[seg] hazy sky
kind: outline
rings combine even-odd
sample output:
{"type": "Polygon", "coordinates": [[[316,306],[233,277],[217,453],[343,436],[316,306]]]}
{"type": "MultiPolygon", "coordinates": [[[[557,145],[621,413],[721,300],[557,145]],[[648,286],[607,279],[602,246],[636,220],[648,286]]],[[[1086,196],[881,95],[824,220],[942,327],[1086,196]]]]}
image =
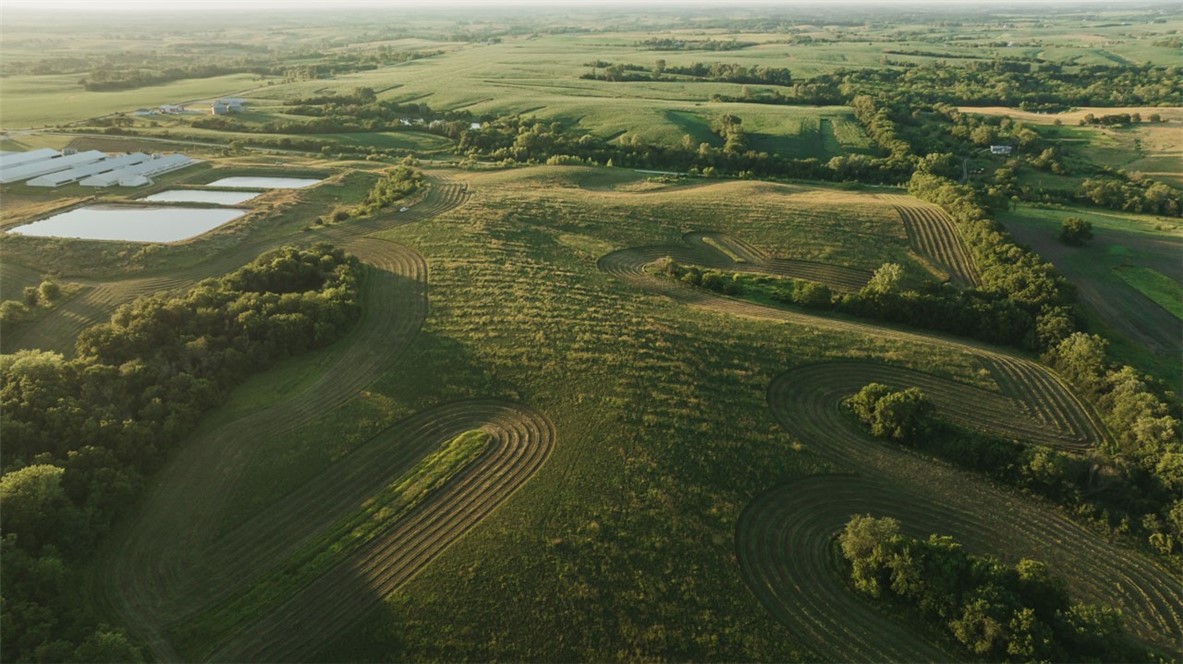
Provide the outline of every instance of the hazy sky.
{"type": "Polygon", "coordinates": [[[601,5],[625,5],[635,9],[642,9],[646,6],[692,5],[724,7],[742,5],[814,5],[846,4],[887,6],[896,5],[930,5],[979,7],[984,4],[1015,5],[1028,5],[1102,3],[1108,0],[738,0],[559,0],[200,0],[196,2],[172,2],[168,0],[1,0],[4,8],[74,11],[208,11],[213,7],[219,11],[232,10],[335,10],[350,6],[375,8],[420,7],[469,7],[524,6],[551,7],[561,4],[587,7],[601,5]]]}

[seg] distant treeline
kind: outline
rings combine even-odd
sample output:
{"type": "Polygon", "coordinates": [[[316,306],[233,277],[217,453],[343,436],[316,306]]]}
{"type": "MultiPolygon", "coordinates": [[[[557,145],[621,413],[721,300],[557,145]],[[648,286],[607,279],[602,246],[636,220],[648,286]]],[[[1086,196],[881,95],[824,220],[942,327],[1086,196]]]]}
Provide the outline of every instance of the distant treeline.
{"type": "Polygon", "coordinates": [[[89,562],[97,539],[107,531],[115,516],[140,493],[147,473],[160,466],[173,446],[193,429],[204,413],[224,400],[233,386],[278,360],[333,342],[356,322],[359,315],[359,261],[339,250],[322,244],[307,250],[288,248],[268,252],[241,269],[219,279],[210,279],[179,295],[152,295],[120,307],[107,322],[87,329],[78,337],[75,359],[40,350],[0,356],[0,456],[4,471],[0,483],[2,551],[2,660],[7,661],[142,661],[142,654],[121,632],[100,624],[73,602],[81,566],[89,562]]]}
{"type": "Polygon", "coordinates": [[[688,40],[669,38],[652,38],[636,43],[638,47],[649,50],[664,51],[688,51],[692,50],[713,51],[726,51],[739,50],[757,45],[755,42],[738,41],[734,39],[728,40],[716,40],[712,39],[700,40],[688,40]]]}
{"type": "Polygon", "coordinates": [[[294,65],[282,59],[269,59],[261,63],[256,59],[238,59],[227,61],[190,63],[180,62],[164,67],[158,62],[127,64],[104,63],[91,69],[79,82],[88,91],[104,91],[125,90],[189,79],[206,78],[235,74],[282,77],[286,80],[317,80],[342,74],[375,69],[379,67],[437,55],[443,51],[397,51],[385,47],[367,52],[346,54],[305,53],[294,59],[315,61],[308,63],[294,65]]]}
{"type": "Polygon", "coordinates": [[[580,77],[584,79],[611,81],[677,81],[670,76],[688,76],[708,81],[783,86],[792,85],[792,77],[789,69],[760,66],[749,66],[731,63],[695,63],[689,66],[670,66],[663,60],[657,60],[652,68],[634,64],[612,63],[601,61],[587,63],[593,70],[580,77]]]}

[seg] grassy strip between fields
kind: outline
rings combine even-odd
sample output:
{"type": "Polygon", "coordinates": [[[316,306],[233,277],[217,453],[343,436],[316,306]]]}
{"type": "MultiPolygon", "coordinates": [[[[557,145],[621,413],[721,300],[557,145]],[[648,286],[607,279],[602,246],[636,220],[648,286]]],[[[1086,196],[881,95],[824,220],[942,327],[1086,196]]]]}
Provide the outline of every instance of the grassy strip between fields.
{"type": "Polygon", "coordinates": [[[1157,271],[1147,267],[1122,265],[1113,267],[1114,272],[1125,282],[1165,309],[1177,318],[1183,321],[1183,287],[1173,280],[1157,271]]]}
{"type": "Polygon", "coordinates": [[[248,588],[174,630],[173,641],[181,652],[200,658],[228,632],[266,614],[268,607],[275,606],[295,595],[299,590],[344,560],[349,555],[378,535],[392,523],[418,506],[433,492],[443,486],[473,462],[489,447],[493,437],[481,430],[470,430],[455,436],[419,462],[403,476],[363,503],[358,510],[341,519],[248,588]]]}
{"type": "Polygon", "coordinates": [[[702,241],[706,244],[717,250],[725,255],[733,261],[740,264],[748,262],[746,260],[731,250],[723,244],[710,237],[703,237],[702,241]]]}

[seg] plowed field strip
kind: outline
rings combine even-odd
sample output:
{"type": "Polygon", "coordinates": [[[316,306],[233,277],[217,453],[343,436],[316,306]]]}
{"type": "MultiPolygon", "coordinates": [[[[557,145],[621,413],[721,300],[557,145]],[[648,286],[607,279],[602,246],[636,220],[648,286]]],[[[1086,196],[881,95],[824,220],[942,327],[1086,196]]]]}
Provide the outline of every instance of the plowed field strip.
{"type": "Polygon", "coordinates": [[[863,287],[871,277],[870,273],[861,270],[815,262],[790,259],[770,258],[762,251],[747,243],[727,234],[716,232],[694,232],[683,235],[683,245],[662,245],[625,250],[625,252],[641,252],[636,255],[648,259],[633,267],[638,268],[663,256],[669,256],[678,262],[731,272],[758,273],[800,279],[822,283],[837,291],[854,292],[863,287]],[[718,244],[744,262],[738,262],[711,244],[718,244]]]}
{"type": "Polygon", "coordinates": [[[934,261],[947,270],[951,276],[967,286],[976,286],[980,284],[980,276],[952,220],[942,211],[933,207],[926,207],[895,205],[895,209],[903,222],[911,249],[934,261]]]}
{"type": "Polygon", "coordinates": [[[359,240],[350,248],[371,266],[363,292],[364,316],[357,330],[349,337],[350,348],[313,385],[291,399],[269,409],[250,414],[180,448],[174,461],[161,471],[132,530],[109,559],[107,593],[132,625],[143,627],[158,645],[163,643],[158,626],[176,606],[176,596],[171,592],[200,562],[223,505],[244,466],[250,463],[259,447],[254,441],[291,433],[349,399],[389,368],[416,336],[426,313],[426,264],[415,251],[377,240],[359,240]]]}

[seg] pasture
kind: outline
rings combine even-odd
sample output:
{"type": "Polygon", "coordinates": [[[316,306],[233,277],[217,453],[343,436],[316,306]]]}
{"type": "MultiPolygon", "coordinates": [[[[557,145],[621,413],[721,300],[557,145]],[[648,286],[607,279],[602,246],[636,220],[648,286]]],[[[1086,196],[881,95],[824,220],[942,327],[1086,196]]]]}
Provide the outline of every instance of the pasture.
{"type": "Polygon", "coordinates": [[[1081,208],[1050,209],[1023,206],[999,218],[1016,239],[1033,247],[1076,285],[1087,316],[1093,324],[1114,338],[1114,346],[1126,361],[1165,380],[1177,384],[1179,363],[1183,360],[1178,318],[1172,313],[1178,307],[1169,302],[1171,291],[1168,282],[1178,288],[1183,275],[1183,231],[1176,220],[1136,214],[1088,210],[1081,208]],[[1095,238],[1082,247],[1067,246],[1057,240],[1061,221],[1074,216],[1093,222],[1095,238]]]}

